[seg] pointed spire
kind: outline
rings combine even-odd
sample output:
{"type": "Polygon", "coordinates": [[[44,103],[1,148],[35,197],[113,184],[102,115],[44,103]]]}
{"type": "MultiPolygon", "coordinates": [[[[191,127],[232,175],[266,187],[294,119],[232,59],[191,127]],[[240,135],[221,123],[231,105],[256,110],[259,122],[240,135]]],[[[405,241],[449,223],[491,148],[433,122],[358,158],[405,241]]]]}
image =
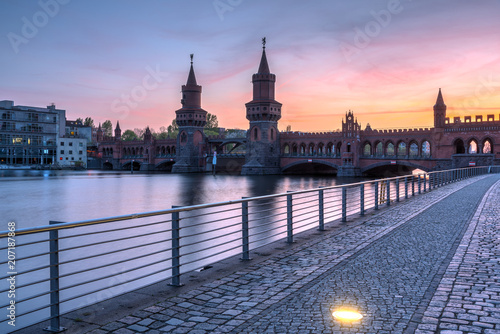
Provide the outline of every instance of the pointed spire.
{"type": "Polygon", "coordinates": [[[191,61],[191,65],[189,74],[187,82],[186,86],[187,85],[197,85],[196,79],[193,67],[193,58],[194,54],[190,54],[191,61]]]}
{"type": "Polygon", "coordinates": [[[265,51],[266,38],[265,37],[262,39],[263,49],[260,65],[258,71],[259,74],[269,74],[270,72],[269,68],[265,51]]]}
{"type": "Polygon", "coordinates": [[[439,91],[438,96],[436,102],[436,106],[445,106],[444,100],[441,92],[441,88],[439,88],[439,91]]]}
{"type": "Polygon", "coordinates": [[[117,121],[117,124],[115,130],[122,130],[120,128],[119,121],[117,121]]]}
{"type": "Polygon", "coordinates": [[[99,121],[98,131],[102,131],[101,124],[99,121]]]}

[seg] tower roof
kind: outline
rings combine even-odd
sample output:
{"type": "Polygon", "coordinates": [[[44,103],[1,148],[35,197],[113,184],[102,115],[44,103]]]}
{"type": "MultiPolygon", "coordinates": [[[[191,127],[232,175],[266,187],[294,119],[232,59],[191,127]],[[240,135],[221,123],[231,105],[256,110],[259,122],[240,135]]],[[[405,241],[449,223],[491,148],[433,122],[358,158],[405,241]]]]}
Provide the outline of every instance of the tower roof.
{"type": "Polygon", "coordinates": [[[190,55],[191,59],[191,64],[190,71],[188,77],[187,84],[185,85],[197,85],[196,79],[193,66],[193,54],[190,55]]]}
{"type": "Polygon", "coordinates": [[[117,121],[117,124],[115,130],[121,130],[119,125],[119,121],[117,121]]]}
{"type": "Polygon", "coordinates": [[[261,60],[258,71],[259,74],[269,74],[270,72],[265,51],[265,47],[264,45],[263,50],[261,60]]]}
{"type": "Polygon", "coordinates": [[[444,100],[441,92],[441,88],[439,88],[439,91],[438,95],[435,106],[445,106],[444,100]]]}

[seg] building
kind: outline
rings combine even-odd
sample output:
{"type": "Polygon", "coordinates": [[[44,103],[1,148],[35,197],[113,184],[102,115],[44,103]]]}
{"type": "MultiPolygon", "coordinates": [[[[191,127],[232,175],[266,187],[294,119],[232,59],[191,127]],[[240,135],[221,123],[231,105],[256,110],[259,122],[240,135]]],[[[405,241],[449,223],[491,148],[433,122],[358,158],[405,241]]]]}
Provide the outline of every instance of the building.
{"type": "Polygon", "coordinates": [[[65,110],[57,109],[54,104],[45,108],[26,106],[15,106],[13,101],[5,100],[0,102],[0,164],[17,164],[21,165],[40,164],[52,164],[55,162],[57,153],[57,141],[59,137],[63,137],[65,133],[65,110]]]}

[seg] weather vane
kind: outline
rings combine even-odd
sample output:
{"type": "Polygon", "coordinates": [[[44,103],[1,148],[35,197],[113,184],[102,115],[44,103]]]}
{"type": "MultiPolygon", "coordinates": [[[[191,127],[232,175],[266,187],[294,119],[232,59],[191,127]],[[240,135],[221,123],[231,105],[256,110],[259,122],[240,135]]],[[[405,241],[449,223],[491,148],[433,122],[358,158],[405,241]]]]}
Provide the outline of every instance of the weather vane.
{"type": "Polygon", "coordinates": [[[266,37],[262,38],[263,49],[264,47],[265,49],[266,41],[266,37]]]}
{"type": "Polygon", "coordinates": [[[192,65],[193,61],[194,54],[190,54],[191,63],[192,65]]]}

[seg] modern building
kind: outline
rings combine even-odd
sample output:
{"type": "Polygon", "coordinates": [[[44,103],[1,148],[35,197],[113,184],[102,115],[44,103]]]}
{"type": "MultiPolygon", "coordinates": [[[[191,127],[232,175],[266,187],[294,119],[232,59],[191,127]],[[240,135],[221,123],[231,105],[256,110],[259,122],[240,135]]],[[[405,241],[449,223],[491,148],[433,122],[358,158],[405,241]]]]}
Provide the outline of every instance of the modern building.
{"type": "Polygon", "coordinates": [[[65,110],[57,109],[54,104],[45,108],[15,105],[13,101],[5,100],[0,102],[0,164],[20,165],[41,164],[52,164],[55,162],[57,153],[57,142],[59,138],[64,136],[66,119],[65,114],[65,110]]]}
{"type": "Polygon", "coordinates": [[[87,164],[87,138],[69,137],[63,137],[58,139],[57,146],[57,163],[62,167],[82,167],[86,168],[87,164]]]}

